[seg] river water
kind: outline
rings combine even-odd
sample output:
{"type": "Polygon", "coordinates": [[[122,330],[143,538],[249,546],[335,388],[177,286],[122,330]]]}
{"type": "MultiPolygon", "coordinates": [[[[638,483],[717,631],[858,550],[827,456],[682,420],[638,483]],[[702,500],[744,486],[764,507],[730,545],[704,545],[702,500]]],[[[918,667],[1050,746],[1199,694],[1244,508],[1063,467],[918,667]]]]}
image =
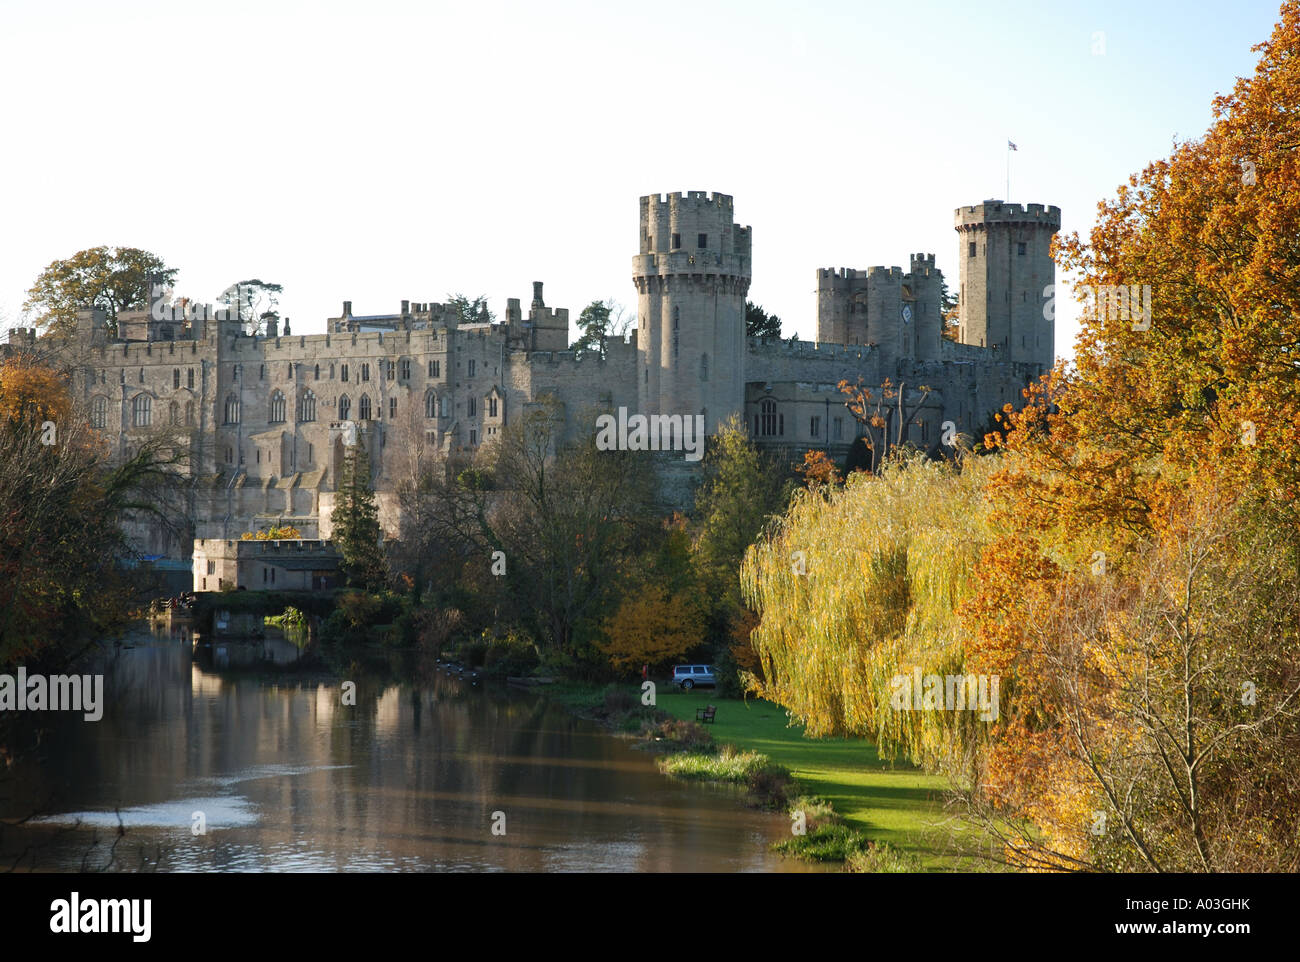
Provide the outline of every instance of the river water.
{"type": "Polygon", "coordinates": [[[41,741],[0,774],[0,868],[131,871],[719,871],[808,871],[811,866],[771,853],[768,846],[789,832],[785,816],[751,810],[733,789],[674,781],[658,772],[653,756],[533,694],[437,674],[422,684],[379,679],[358,669],[345,672],[356,685],[355,705],[343,705],[339,675],[285,669],[299,658],[297,647],[282,639],[199,650],[183,640],[136,633],[104,661],[104,717],[89,723],[77,712],[43,712],[41,741]]]}

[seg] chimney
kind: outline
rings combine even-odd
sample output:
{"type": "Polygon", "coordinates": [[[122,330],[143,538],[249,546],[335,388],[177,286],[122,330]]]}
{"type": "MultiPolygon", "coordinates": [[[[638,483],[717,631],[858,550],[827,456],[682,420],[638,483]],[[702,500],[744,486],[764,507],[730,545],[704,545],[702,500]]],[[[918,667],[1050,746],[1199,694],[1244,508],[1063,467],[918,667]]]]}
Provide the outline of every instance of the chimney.
{"type": "Polygon", "coordinates": [[[532,309],[540,309],[544,307],[543,294],[542,296],[543,281],[533,281],[533,300],[531,306],[532,309]]]}
{"type": "Polygon", "coordinates": [[[346,299],[343,303],[342,317],[351,317],[352,313],[352,302],[346,299]]]}

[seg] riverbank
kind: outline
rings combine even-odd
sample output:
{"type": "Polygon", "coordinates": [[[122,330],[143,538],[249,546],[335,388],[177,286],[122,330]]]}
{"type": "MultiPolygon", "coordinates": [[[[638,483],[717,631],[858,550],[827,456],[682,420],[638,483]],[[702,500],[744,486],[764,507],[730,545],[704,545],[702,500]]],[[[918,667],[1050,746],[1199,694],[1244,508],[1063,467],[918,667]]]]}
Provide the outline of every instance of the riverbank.
{"type": "MultiPolygon", "coordinates": [[[[789,794],[818,797],[828,803],[845,826],[914,858],[925,871],[947,871],[976,868],[953,853],[942,800],[946,781],[906,764],[880,760],[874,745],[866,739],[805,739],[802,726],[790,726],[783,708],[765,701],[719,698],[709,689],[685,693],[660,684],[657,691],[657,709],[681,721],[694,722],[697,708],[717,706],[714,722],[703,727],[712,735],[717,748],[725,745],[762,754],[791,772],[796,788],[789,794]]],[[[540,690],[576,713],[589,717],[604,706],[606,685],[569,682],[540,690]]],[[[628,684],[628,693],[639,694],[639,685],[628,684]]]]}

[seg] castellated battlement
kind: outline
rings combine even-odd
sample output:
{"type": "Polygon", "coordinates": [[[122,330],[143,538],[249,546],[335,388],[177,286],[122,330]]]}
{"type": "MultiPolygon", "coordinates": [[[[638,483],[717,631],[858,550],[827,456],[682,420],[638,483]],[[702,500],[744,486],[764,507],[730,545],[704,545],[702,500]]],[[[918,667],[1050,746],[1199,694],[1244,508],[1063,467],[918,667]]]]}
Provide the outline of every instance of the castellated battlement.
{"type": "Polygon", "coordinates": [[[734,223],[734,204],[732,196],[714,192],[689,191],[641,196],[640,201],[640,228],[639,249],[641,254],[680,252],[734,254],[748,258],[752,250],[752,229],[734,223]]]}
{"type": "Polygon", "coordinates": [[[659,205],[666,205],[670,208],[685,206],[709,206],[730,211],[734,210],[734,201],[732,196],[717,192],[699,191],[679,191],[666,194],[645,195],[639,199],[643,212],[652,204],[659,205]]]}
{"type": "Polygon", "coordinates": [[[748,352],[769,357],[792,356],[813,360],[842,361],[848,358],[861,359],[867,357],[871,352],[871,347],[867,345],[851,345],[812,341],[749,337],[747,341],[748,352]]]}
{"type": "Polygon", "coordinates": [[[915,274],[931,274],[935,269],[935,254],[917,253],[910,256],[910,273],[915,274]]]}
{"type": "Polygon", "coordinates": [[[955,224],[956,228],[992,223],[1034,223],[1059,229],[1060,225],[1060,208],[1034,203],[1023,205],[1015,203],[1009,203],[996,199],[989,199],[977,205],[958,208],[955,212],[955,224]]]}
{"type": "MultiPolygon", "coordinates": [[[[880,280],[897,278],[901,280],[904,275],[901,267],[873,266],[865,269],[839,268],[821,268],[818,273],[819,287],[833,289],[847,289],[861,286],[860,282],[870,279],[880,280]]],[[[933,264],[933,255],[931,255],[931,264],[933,264]]]]}

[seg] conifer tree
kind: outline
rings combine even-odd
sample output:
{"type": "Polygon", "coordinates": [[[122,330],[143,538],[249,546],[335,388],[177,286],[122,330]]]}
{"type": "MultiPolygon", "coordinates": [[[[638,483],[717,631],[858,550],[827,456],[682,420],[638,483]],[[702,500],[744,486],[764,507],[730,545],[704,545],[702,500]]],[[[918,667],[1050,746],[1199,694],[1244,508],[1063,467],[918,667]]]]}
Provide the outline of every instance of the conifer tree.
{"type": "Polygon", "coordinates": [[[333,538],[341,553],[343,573],[350,585],[371,590],[381,588],[387,580],[387,568],[380,543],[381,530],[378,520],[378,512],[370,476],[370,462],[364,445],[359,441],[347,451],[338,487],[336,503],[332,514],[333,538]]]}

